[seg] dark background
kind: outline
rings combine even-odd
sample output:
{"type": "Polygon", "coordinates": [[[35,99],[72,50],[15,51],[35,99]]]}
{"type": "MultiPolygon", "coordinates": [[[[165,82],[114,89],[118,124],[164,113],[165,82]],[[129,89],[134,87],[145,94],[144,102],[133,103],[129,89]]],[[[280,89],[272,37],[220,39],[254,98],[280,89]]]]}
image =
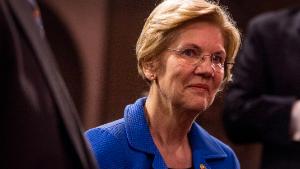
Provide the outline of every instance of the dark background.
{"type": "MultiPolygon", "coordinates": [[[[155,6],[160,1],[152,0],[45,0],[41,0],[41,9],[48,38],[59,63],[59,66],[77,106],[81,120],[85,129],[93,127],[116,119],[122,117],[124,106],[134,101],[144,93],[148,88],[146,84],[138,75],[136,65],[135,48],[135,44],[140,33],[145,20],[155,6]]],[[[212,107],[198,119],[199,123],[211,133],[220,139],[229,144],[234,148],[241,162],[242,169],[257,169],[259,165],[260,151],[261,147],[259,144],[243,145],[234,145],[227,139],[222,126],[221,115],[223,104],[223,92],[216,99],[212,107]]],[[[263,12],[289,7],[293,7],[300,4],[299,0],[220,0],[220,3],[227,6],[244,37],[248,22],[253,17],[263,12]]]]}

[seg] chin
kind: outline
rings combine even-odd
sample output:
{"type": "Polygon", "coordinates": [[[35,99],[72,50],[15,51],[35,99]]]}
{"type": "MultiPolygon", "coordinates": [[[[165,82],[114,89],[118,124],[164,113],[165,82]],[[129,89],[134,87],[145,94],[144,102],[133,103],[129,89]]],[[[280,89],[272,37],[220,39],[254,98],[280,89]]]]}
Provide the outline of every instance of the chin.
{"type": "Polygon", "coordinates": [[[187,109],[189,109],[189,111],[194,112],[200,113],[203,112],[208,109],[208,108],[211,104],[206,100],[200,100],[196,101],[190,100],[189,104],[188,102],[187,105],[187,109]]]}

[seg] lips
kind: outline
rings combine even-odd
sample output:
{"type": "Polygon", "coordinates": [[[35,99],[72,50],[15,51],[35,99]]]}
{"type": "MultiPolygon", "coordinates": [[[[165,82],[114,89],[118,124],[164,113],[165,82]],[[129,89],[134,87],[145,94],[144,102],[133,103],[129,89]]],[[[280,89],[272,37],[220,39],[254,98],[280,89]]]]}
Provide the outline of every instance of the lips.
{"type": "Polygon", "coordinates": [[[194,88],[200,90],[204,90],[208,92],[209,92],[209,86],[205,84],[197,83],[199,84],[192,84],[187,86],[190,88],[194,88]]]}

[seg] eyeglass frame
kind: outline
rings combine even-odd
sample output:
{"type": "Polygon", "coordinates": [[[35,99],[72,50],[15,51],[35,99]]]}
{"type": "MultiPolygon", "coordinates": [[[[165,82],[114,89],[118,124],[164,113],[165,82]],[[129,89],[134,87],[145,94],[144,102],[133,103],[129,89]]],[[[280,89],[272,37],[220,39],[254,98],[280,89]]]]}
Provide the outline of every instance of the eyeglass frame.
{"type": "MultiPolygon", "coordinates": [[[[205,56],[210,56],[211,65],[215,68],[216,66],[216,64],[213,63],[213,56],[217,55],[213,53],[209,54],[202,54],[198,55],[201,57],[197,57],[198,61],[192,64],[198,64],[200,60],[204,61],[203,60],[205,56]]],[[[185,55],[181,53],[186,49],[196,49],[191,47],[192,48],[175,49],[177,48],[167,48],[168,51],[172,51],[176,53],[178,55],[184,58],[188,58],[190,56],[183,56],[185,55]]],[[[226,69],[226,65],[234,65],[234,62],[226,62],[226,57],[224,57],[225,59],[224,63],[220,64],[217,64],[217,67],[221,68],[220,69],[220,70],[224,70],[226,69]]]]}

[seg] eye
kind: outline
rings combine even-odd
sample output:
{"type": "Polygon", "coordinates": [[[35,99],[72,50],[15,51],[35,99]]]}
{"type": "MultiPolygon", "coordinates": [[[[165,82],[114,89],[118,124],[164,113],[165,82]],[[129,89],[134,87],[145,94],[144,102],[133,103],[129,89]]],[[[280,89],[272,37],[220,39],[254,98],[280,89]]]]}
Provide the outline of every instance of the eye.
{"type": "Polygon", "coordinates": [[[225,56],[221,54],[213,54],[212,57],[212,61],[214,64],[218,64],[223,66],[225,62],[225,56]]]}
{"type": "Polygon", "coordinates": [[[198,56],[198,53],[196,49],[191,48],[187,48],[185,49],[184,49],[180,51],[180,55],[188,57],[190,57],[194,58],[198,56]]]}

